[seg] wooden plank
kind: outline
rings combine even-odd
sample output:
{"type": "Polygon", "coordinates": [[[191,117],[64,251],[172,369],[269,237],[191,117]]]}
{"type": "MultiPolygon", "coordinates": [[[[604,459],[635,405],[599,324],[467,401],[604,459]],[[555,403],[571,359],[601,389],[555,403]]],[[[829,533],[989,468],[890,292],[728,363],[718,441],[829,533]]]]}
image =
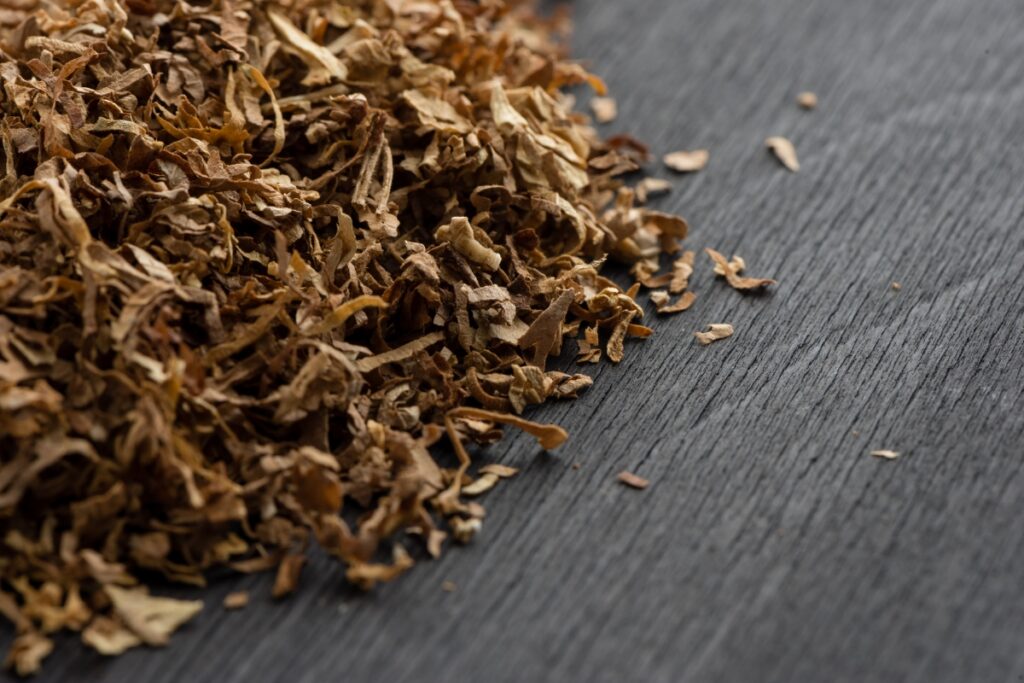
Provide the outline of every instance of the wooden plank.
{"type": "Polygon", "coordinates": [[[1019,639],[1024,623],[1020,568],[1024,555],[1024,229],[1024,93],[1018,68],[1024,44],[1018,0],[747,0],[646,0],[636,3],[576,1],[575,54],[586,55],[618,96],[620,119],[606,131],[632,131],[659,153],[698,146],[712,149],[707,170],[675,180],[676,190],[659,205],[687,216],[693,227],[690,245],[744,255],[752,274],[776,277],[781,284],[768,296],[746,297],[727,289],[701,260],[692,282],[700,297],[690,312],[654,321],[655,338],[629,345],[622,365],[595,368],[596,385],[581,401],[546,407],[532,417],[564,424],[573,436],[555,456],[538,455],[527,439],[513,438],[486,455],[524,471],[486,496],[489,515],[479,540],[367,596],[345,588],[340,568],[319,557],[307,569],[300,594],[275,606],[266,576],[219,581],[208,594],[209,608],[162,652],[136,651],[109,661],[64,641],[37,680],[145,681],[392,680],[996,681],[1024,675],[1019,639]],[[790,175],[762,147],[769,135],[786,135],[797,145],[803,170],[790,175]],[[690,335],[710,322],[732,322],[735,336],[704,349],[690,335]],[[254,592],[249,608],[226,614],[217,605],[223,595],[242,586],[254,592]],[[805,88],[819,93],[819,110],[802,112],[793,100],[805,88]],[[652,480],[644,492],[615,481],[623,469],[652,480]],[[870,449],[901,451],[895,462],[871,458],[870,449]]]}

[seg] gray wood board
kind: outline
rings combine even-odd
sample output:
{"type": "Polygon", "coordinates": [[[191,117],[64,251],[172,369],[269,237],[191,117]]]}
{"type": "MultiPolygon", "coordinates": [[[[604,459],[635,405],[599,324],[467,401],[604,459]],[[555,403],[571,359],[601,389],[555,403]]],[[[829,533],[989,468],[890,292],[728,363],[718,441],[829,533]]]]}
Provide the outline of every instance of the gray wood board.
{"type": "MultiPolygon", "coordinates": [[[[628,345],[624,363],[594,368],[595,386],[578,401],[545,407],[531,416],[567,426],[571,441],[549,456],[520,434],[486,451],[483,458],[523,467],[523,473],[489,494],[484,532],[471,546],[421,564],[403,579],[365,596],[346,587],[339,566],[319,557],[307,568],[299,595],[275,605],[265,576],[217,581],[207,594],[208,608],[163,651],[138,650],[108,661],[67,640],[46,663],[41,681],[535,681],[1008,681],[1024,674],[1024,273],[1024,7],[1019,0],[641,0],[629,2],[577,1],[574,51],[606,78],[619,101],[620,118],[605,131],[636,133],[657,153],[707,146],[712,160],[704,173],[674,179],[675,191],[658,205],[691,220],[690,249],[710,246],[746,257],[751,275],[775,276],[781,284],[768,296],[744,297],[715,279],[702,255],[692,284],[700,297],[689,313],[651,320],[657,335],[628,345]],[[790,136],[801,155],[802,172],[786,173],[762,147],[768,135],[790,136]],[[734,324],[736,336],[704,349],[691,334],[714,321],[734,324]],[[249,608],[228,614],[218,606],[224,593],[244,587],[254,592],[249,608]],[[653,481],[646,491],[629,490],[614,479],[625,468],[653,481]],[[818,111],[801,112],[793,98],[803,88],[820,94],[818,111]],[[885,447],[904,454],[895,462],[871,458],[868,451],[885,447]]],[[[649,171],[670,178],[656,161],[649,171]]]]}

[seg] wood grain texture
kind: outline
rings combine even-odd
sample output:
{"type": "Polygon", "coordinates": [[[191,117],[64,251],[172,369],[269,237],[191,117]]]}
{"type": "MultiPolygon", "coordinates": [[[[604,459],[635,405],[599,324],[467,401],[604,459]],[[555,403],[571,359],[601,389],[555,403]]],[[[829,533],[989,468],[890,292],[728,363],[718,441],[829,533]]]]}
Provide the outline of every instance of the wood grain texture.
{"type": "Polygon", "coordinates": [[[574,50],[607,79],[619,101],[620,118],[605,130],[635,132],[658,153],[701,146],[711,149],[711,163],[701,174],[674,178],[676,189],[658,206],[684,214],[692,224],[691,246],[744,255],[752,275],[776,277],[781,284],[768,296],[745,297],[716,282],[703,259],[691,283],[700,296],[690,312],[654,321],[655,338],[628,345],[624,363],[594,369],[596,384],[581,400],[536,410],[533,418],[562,423],[573,436],[559,452],[547,457],[518,435],[485,452],[484,458],[523,467],[522,474],[488,494],[485,530],[472,546],[419,565],[407,578],[364,596],[344,587],[341,569],[320,557],[311,562],[296,598],[273,605],[268,576],[220,580],[208,592],[208,608],[163,651],[138,651],[107,661],[67,640],[47,662],[39,681],[520,681],[1010,681],[1024,674],[1024,570],[1024,84],[1021,79],[1024,9],[1019,0],[646,0],[633,3],[577,0],[574,50]],[[769,135],[785,135],[796,143],[803,170],[790,175],[762,147],[769,135]],[[691,335],[711,322],[731,322],[736,336],[704,348],[691,335]],[[241,587],[254,592],[248,609],[226,614],[218,600],[241,587]],[[652,480],[647,491],[631,490],[615,480],[624,468],[652,480]],[[806,88],[820,95],[818,111],[800,111],[793,98],[806,88]],[[893,462],[869,457],[869,450],[887,448],[904,454],[893,462]]]}

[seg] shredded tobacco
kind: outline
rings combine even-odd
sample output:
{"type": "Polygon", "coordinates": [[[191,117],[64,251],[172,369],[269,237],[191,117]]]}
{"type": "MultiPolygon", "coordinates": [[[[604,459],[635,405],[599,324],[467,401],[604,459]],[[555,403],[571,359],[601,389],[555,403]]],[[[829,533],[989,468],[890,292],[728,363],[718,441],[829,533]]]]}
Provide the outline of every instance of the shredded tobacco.
{"type": "MultiPolygon", "coordinates": [[[[274,598],[296,590],[313,541],[344,564],[348,581],[365,588],[395,578],[414,564],[407,543],[436,558],[449,538],[466,543],[482,528],[484,509],[470,500],[516,472],[494,464],[473,475],[468,443],[491,444],[504,424],[526,430],[547,450],[565,441],[565,431],[518,417],[531,405],[578,395],[590,378],[545,369],[567,338],[576,339],[582,362],[623,359],[625,339],[647,337],[635,287],[626,292],[599,272],[609,258],[632,265],[638,281],[655,275],[660,253],[675,253],[688,225],[677,217],[638,207],[618,176],[636,170],[647,149],[626,135],[602,142],[560,89],[587,83],[603,96],[603,83],[563,56],[557,41],[565,21],[539,19],[522,2],[213,0],[208,6],[169,0],[69,0],[40,4],[27,0],[4,9],[0,49],[0,492],[0,611],[18,630],[6,662],[20,674],[34,673],[54,646],[50,635],[68,628],[102,654],[115,654],[139,645],[161,645],[202,603],[151,596],[154,576],[202,587],[208,570],[275,571],[274,598]],[[446,437],[458,460],[448,464],[438,443],[446,437]]],[[[694,263],[690,252],[661,285],[683,294],[694,263]]],[[[693,171],[707,163],[704,152],[686,162],[693,171]]],[[[240,607],[245,599],[230,595],[224,607],[240,607]]],[[[664,187],[648,184],[642,198],[664,187]]]]}
{"type": "Polygon", "coordinates": [[[714,270],[715,274],[723,276],[731,287],[741,291],[758,290],[770,285],[777,284],[775,280],[767,278],[740,277],[739,272],[745,269],[746,263],[741,257],[735,256],[733,261],[729,262],[722,254],[711,248],[706,248],[706,252],[714,263],[714,270]]]}
{"type": "Polygon", "coordinates": [[[870,452],[870,455],[881,459],[892,460],[897,459],[900,455],[900,453],[895,451],[889,450],[874,450],[870,452]]]}

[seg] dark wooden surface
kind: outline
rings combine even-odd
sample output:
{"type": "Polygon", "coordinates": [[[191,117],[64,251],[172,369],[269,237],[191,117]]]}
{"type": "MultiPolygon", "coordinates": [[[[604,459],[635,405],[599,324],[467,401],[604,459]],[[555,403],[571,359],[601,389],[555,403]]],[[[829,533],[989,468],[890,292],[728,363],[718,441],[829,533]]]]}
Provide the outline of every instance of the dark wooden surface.
{"type": "Polygon", "coordinates": [[[1024,7],[1019,0],[641,0],[629,2],[576,1],[575,54],[587,57],[619,98],[620,119],[606,129],[637,133],[658,152],[706,146],[713,152],[706,172],[676,179],[676,191],[659,205],[692,221],[691,247],[711,246],[746,257],[752,274],[779,278],[774,294],[748,299],[716,282],[703,261],[693,282],[699,301],[687,314],[654,320],[655,338],[630,345],[625,363],[595,369],[596,385],[580,401],[543,408],[532,416],[566,425],[573,437],[556,455],[538,455],[527,439],[514,436],[485,456],[525,470],[490,494],[484,531],[473,545],[418,566],[407,578],[365,596],[345,588],[339,567],[319,558],[307,569],[299,596],[275,606],[266,576],[216,582],[204,613],[160,652],[138,650],[108,661],[69,641],[47,662],[41,681],[538,681],[1016,681],[1024,674],[1024,83],[1024,7]],[[761,147],[768,135],[787,135],[797,144],[804,170],[794,176],[781,169],[761,147]],[[711,322],[732,322],[736,336],[707,348],[696,346],[691,333],[711,322]],[[252,589],[254,602],[242,612],[226,613],[217,604],[226,591],[252,589]],[[653,480],[643,493],[615,483],[622,468],[653,480]],[[792,100],[804,88],[820,94],[820,110],[803,113],[792,100]],[[867,455],[880,447],[904,453],[891,463],[867,455]],[[441,591],[444,579],[458,584],[454,594],[441,591]]]}

